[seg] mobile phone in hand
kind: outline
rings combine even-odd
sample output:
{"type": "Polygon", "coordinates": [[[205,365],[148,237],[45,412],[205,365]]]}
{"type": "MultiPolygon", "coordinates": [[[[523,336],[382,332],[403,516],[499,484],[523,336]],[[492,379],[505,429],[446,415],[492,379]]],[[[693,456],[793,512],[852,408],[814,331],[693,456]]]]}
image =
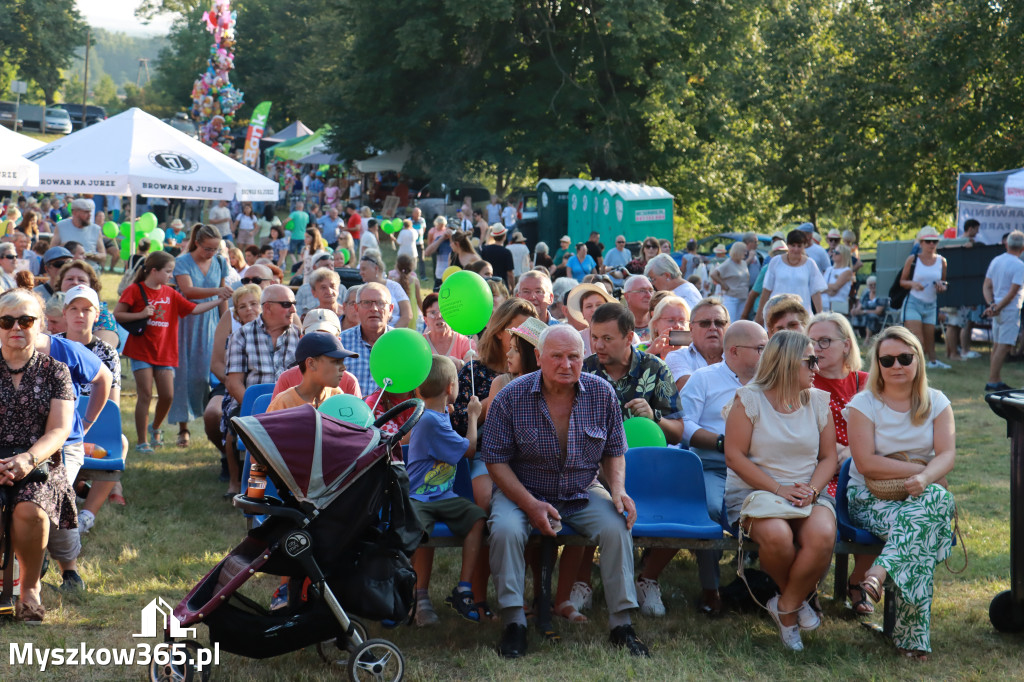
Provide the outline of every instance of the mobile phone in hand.
{"type": "Polygon", "coordinates": [[[669,343],[674,346],[689,346],[692,341],[692,336],[690,331],[686,330],[669,330],[669,343]]]}

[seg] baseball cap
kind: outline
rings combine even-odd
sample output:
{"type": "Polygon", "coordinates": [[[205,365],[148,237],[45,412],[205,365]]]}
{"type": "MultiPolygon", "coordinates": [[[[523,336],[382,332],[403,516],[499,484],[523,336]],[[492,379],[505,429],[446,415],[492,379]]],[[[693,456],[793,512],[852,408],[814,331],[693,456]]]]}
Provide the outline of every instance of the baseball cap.
{"type": "Polygon", "coordinates": [[[87,299],[98,311],[100,308],[99,300],[97,294],[91,287],[84,285],[77,285],[65,292],[64,303],[65,306],[70,305],[75,299],[82,298],[87,299]]]}
{"type": "Polygon", "coordinates": [[[84,210],[92,212],[95,208],[95,204],[92,199],[82,198],[77,198],[71,202],[71,206],[72,210],[84,210]]]}
{"type": "Polygon", "coordinates": [[[64,259],[64,258],[69,259],[73,258],[72,253],[67,249],[61,246],[57,246],[49,249],[44,253],[43,259],[43,263],[47,264],[55,260],[64,259]]]}
{"type": "Polygon", "coordinates": [[[321,308],[315,308],[306,313],[303,319],[303,334],[308,334],[317,331],[324,331],[335,335],[339,334],[341,330],[341,326],[339,318],[333,311],[321,308]]]}
{"type": "Polygon", "coordinates": [[[798,225],[796,229],[806,232],[811,233],[816,232],[813,223],[809,222],[805,222],[799,225],[798,225]]]}
{"type": "Polygon", "coordinates": [[[327,333],[311,333],[303,336],[296,347],[295,356],[295,364],[299,364],[304,360],[315,357],[324,356],[343,359],[357,357],[358,355],[344,348],[337,336],[327,333]]]}

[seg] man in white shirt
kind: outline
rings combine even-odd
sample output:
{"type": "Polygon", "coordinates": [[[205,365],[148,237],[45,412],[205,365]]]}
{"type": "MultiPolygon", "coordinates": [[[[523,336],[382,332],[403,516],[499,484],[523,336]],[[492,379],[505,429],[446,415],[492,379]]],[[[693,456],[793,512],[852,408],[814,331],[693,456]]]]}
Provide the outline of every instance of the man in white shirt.
{"type": "Polygon", "coordinates": [[[492,194],[490,198],[490,202],[487,206],[487,220],[489,225],[492,225],[501,221],[502,206],[500,199],[497,194],[492,194]]]}
{"type": "Polygon", "coordinates": [[[506,206],[502,212],[502,221],[507,230],[511,231],[515,226],[517,222],[518,212],[513,204],[512,200],[508,200],[506,206]]]}
{"type": "Polygon", "coordinates": [[[208,219],[209,224],[217,228],[224,239],[233,240],[231,230],[232,218],[228,200],[219,200],[216,206],[210,208],[208,219]]]}
{"type": "Polygon", "coordinates": [[[809,258],[815,262],[822,274],[832,265],[827,251],[820,246],[821,236],[814,228],[813,224],[808,222],[800,225],[798,229],[807,233],[810,237],[810,244],[805,249],[805,253],[809,258]]]}
{"type": "Polygon", "coordinates": [[[692,374],[698,369],[721,361],[723,353],[723,340],[729,326],[729,317],[726,309],[718,298],[707,298],[700,301],[691,311],[690,326],[692,338],[691,345],[669,353],[666,357],[666,363],[673,374],[677,389],[681,391],[692,374]]]}
{"type": "Polygon", "coordinates": [[[515,232],[511,238],[511,242],[506,248],[512,253],[513,259],[513,269],[514,277],[518,279],[523,273],[530,269],[530,251],[527,245],[525,236],[520,232],[515,232]]]}
{"type": "MultiPolygon", "coordinates": [[[[768,341],[766,331],[756,323],[741,320],[732,325],[725,334],[723,360],[695,371],[680,393],[685,439],[689,440],[689,448],[702,459],[709,517],[720,522],[727,469],[724,456],[725,424],[721,409],[734,398],[736,390],[753,379],[761,353],[768,341]]],[[[676,549],[651,550],[646,558],[644,568],[638,579],[637,590],[641,613],[647,615],[664,615],[657,578],[675,555],[676,549]]],[[[718,591],[720,550],[698,550],[696,554],[702,589],[699,610],[709,616],[720,614],[721,602],[718,591]]]]}
{"type": "Polygon", "coordinates": [[[702,295],[699,289],[684,279],[683,274],[671,255],[662,253],[649,260],[645,268],[644,274],[650,279],[656,290],[661,291],[672,291],[676,295],[684,299],[692,311],[701,300],[702,295]]]}
{"type": "Polygon", "coordinates": [[[1024,262],[1020,257],[1024,250],[1024,233],[1015,230],[1006,238],[1006,252],[993,259],[987,270],[983,286],[983,293],[988,306],[982,315],[992,319],[993,348],[990,360],[990,376],[985,388],[986,392],[1011,389],[1001,379],[1001,367],[1017,340],[1020,329],[1021,307],[1024,300],[1024,262]]]}

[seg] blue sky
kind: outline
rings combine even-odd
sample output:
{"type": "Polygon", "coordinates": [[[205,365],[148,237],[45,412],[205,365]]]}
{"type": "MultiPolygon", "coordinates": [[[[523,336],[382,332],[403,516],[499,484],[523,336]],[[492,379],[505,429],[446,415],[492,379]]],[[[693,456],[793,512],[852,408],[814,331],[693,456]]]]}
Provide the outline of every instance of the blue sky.
{"type": "Polygon", "coordinates": [[[143,24],[136,19],[134,14],[136,7],[140,4],[140,0],[76,0],[79,11],[88,24],[115,32],[122,32],[134,35],[143,35],[166,34],[169,30],[173,15],[164,15],[156,18],[148,24],[143,24]]]}

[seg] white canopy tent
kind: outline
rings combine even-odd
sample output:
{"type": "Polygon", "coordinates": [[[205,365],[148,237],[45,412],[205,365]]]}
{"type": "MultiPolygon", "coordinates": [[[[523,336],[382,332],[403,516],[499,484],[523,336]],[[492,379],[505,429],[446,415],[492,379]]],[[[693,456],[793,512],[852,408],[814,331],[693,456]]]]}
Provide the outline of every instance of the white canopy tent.
{"type": "Polygon", "coordinates": [[[355,162],[355,166],[360,173],[368,174],[373,173],[391,171],[400,172],[410,157],[410,150],[405,148],[391,152],[386,152],[355,162]]]}
{"type": "Polygon", "coordinates": [[[70,193],[104,194],[130,197],[130,219],[134,222],[137,195],[171,198],[226,200],[236,197],[241,201],[276,201],[279,195],[277,183],[135,107],[97,124],[87,127],[27,154],[26,158],[39,164],[39,181],[32,189],[70,193]]]}
{"type": "Polygon", "coordinates": [[[25,159],[23,155],[43,146],[43,142],[12,131],[0,125],[0,189],[20,189],[27,185],[33,185],[38,183],[38,166],[33,162],[25,159]]]}

